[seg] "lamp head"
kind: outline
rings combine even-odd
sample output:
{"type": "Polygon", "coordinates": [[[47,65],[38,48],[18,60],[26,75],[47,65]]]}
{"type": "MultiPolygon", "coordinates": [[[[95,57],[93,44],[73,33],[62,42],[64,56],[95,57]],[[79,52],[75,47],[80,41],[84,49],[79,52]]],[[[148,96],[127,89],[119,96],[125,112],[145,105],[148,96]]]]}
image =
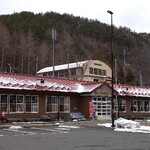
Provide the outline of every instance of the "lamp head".
{"type": "Polygon", "coordinates": [[[113,13],[113,12],[109,10],[106,12],[112,15],[113,13]]]}

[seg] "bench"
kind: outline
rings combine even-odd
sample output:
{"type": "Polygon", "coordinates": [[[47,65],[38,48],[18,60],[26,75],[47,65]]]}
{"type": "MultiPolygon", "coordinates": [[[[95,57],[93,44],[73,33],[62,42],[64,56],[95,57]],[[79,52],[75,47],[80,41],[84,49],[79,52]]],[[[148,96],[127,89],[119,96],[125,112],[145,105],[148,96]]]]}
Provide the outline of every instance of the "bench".
{"type": "Polygon", "coordinates": [[[80,112],[72,112],[70,113],[65,115],[64,120],[85,120],[85,118],[83,114],[82,116],[80,112]]]}

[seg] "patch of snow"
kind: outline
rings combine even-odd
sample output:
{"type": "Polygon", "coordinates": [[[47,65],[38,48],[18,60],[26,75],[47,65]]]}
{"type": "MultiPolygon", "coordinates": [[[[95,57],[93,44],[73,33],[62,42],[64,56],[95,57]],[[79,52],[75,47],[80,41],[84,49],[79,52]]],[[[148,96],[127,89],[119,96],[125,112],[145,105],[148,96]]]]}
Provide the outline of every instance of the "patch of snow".
{"type": "Polygon", "coordinates": [[[55,125],[60,125],[62,123],[57,123],[59,122],[55,123],[55,125]]]}
{"type": "Polygon", "coordinates": [[[73,119],[74,123],[75,122],[79,121],[77,119],[73,119]]]}
{"type": "Polygon", "coordinates": [[[11,130],[17,129],[21,129],[23,127],[19,126],[10,126],[9,129],[13,129],[11,130]]]}
{"type": "Polygon", "coordinates": [[[62,125],[57,126],[60,128],[68,128],[72,129],[81,128],[78,126],[70,126],[62,125]]]}
{"type": "Polygon", "coordinates": [[[77,84],[77,90],[76,91],[80,93],[84,92],[85,90],[84,86],[82,86],[82,85],[77,83],[76,86],[77,84]]]}
{"type": "Polygon", "coordinates": [[[104,123],[102,124],[97,124],[98,126],[111,127],[111,123],[104,123]]]}

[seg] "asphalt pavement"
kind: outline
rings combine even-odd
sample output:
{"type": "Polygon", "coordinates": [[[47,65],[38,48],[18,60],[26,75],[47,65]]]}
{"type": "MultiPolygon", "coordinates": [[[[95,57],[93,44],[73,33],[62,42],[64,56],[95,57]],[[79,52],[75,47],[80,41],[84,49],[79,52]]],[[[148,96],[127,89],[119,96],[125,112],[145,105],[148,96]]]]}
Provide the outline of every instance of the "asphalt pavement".
{"type": "Polygon", "coordinates": [[[150,134],[140,133],[117,132],[112,128],[108,128],[96,126],[98,125],[96,124],[101,122],[97,121],[81,121],[79,122],[68,122],[62,123],[62,125],[71,126],[78,126],[81,128],[74,128],[70,129],[64,128],[58,129],[58,125],[54,123],[32,124],[26,124],[23,129],[14,130],[16,129],[11,130],[10,131],[8,127],[6,127],[6,123],[0,130],[0,135],[4,135],[5,136],[0,136],[0,150],[56,150],[150,150],[150,134]]]}

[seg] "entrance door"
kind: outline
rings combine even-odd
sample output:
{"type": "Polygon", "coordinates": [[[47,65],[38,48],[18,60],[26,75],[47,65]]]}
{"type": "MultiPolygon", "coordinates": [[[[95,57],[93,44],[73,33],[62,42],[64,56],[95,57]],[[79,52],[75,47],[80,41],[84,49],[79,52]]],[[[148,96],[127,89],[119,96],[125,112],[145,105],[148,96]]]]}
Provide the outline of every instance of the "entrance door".
{"type": "Polygon", "coordinates": [[[94,111],[95,111],[97,116],[98,116],[99,119],[111,119],[111,99],[108,97],[94,97],[93,99],[94,107],[94,111]]]}

